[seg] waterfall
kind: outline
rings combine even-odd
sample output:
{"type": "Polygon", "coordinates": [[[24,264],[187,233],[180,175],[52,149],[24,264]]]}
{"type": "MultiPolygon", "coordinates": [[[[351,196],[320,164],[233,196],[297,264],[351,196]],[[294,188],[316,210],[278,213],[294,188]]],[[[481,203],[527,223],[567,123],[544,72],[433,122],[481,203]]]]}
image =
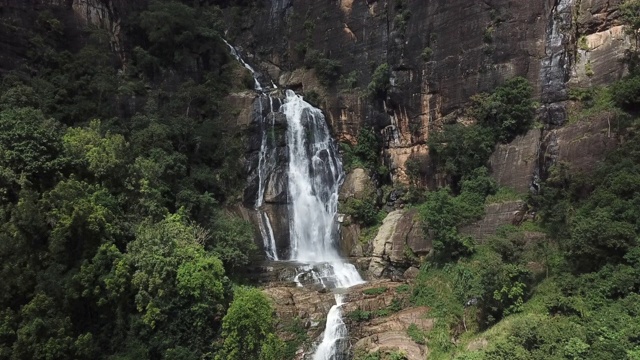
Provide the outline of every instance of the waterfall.
{"type": "Polygon", "coordinates": [[[258,78],[258,73],[247,63],[244,60],[240,55],[237,49],[224,39],[222,39],[224,43],[228,46],[232,55],[242,66],[249,70],[252,75],[254,79],[254,89],[259,92],[263,92],[263,89],[258,78]]]}
{"type": "MultiPolygon", "coordinates": [[[[305,101],[291,90],[287,90],[284,102],[278,103],[280,112],[287,118],[287,130],[286,139],[289,157],[287,190],[290,240],[290,260],[298,264],[297,274],[292,280],[300,287],[304,286],[300,279],[304,277],[325,288],[344,289],[364,282],[354,265],[345,261],[340,257],[336,244],[339,233],[337,218],[338,202],[338,191],[344,179],[343,167],[322,112],[305,101]]],[[[257,166],[258,186],[254,207],[258,215],[258,222],[266,255],[270,260],[278,260],[274,235],[269,218],[262,208],[269,176],[276,170],[275,140],[271,134],[274,124],[274,101],[280,101],[266,94],[260,82],[258,73],[244,61],[237,50],[225,41],[234,57],[253,74],[256,89],[259,94],[260,130],[261,140],[257,166]],[[269,112],[265,111],[263,97],[269,100],[269,112]],[[269,128],[269,116],[272,120],[269,128]]],[[[313,360],[337,360],[344,358],[344,344],[348,332],[342,318],[343,295],[335,294],[335,303],[329,311],[323,336],[314,353],[313,360]]],[[[277,88],[272,82],[272,88],[277,88]]]]}
{"type": "Polygon", "coordinates": [[[330,134],[322,112],[305,101],[291,90],[287,90],[285,101],[281,108],[287,119],[287,142],[289,153],[288,181],[290,229],[291,260],[306,264],[329,263],[328,277],[334,277],[335,287],[346,288],[363,282],[354,266],[343,261],[340,257],[335,242],[338,236],[337,210],[338,204],[338,190],[344,179],[344,172],[333,140],[330,134]]]}
{"type": "MultiPolygon", "coordinates": [[[[323,284],[328,283],[337,288],[347,288],[364,282],[353,264],[347,263],[340,258],[335,242],[338,237],[337,219],[338,191],[344,177],[344,171],[322,112],[309,104],[291,90],[287,90],[285,101],[281,108],[287,119],[287,142],[289,153],[288,184],[289,203],[291,260],[306,264],[317,264],[323,284]]],[[[339,343],[348,334],[341,315],[342,295],[336,295],[336,303],[329,312],[323,337],[315,352],[313,360],[325,360],[336,359],[341,357],[339,343]]]]}
{"type": "MultiPolygon", "coordinates": [[[[263,240],[263,244],[267,257],[271,260],[278,260],[275,238],[270,220],[267,214],[261,208],[264,202],[265,186],[268,174],[272,172],[275,167],[275,140],[268,134],[273,133],[274,122],[272,117],[271,127],[267,127],[268,117],[264,115],[263,100],[263,94],[258,99],[259,103],[260,119],[261,144],[259,152],[259,159],[257,171],[258,175],[258,190],[255,201],[254,208],[258,215],[258,223],[261,236],[263,240]]],[[[273,113],[273,99],[270,95],[266,95],[269,102],[269,114],[273,113]]]]}
{"type": "Polygon", "coordinates": [[[550,123],[560,125],[566,120],[566,110],[564,106],[561,102],[567,100],[567,96],[566,83],[569,77],[571,60],[567,44],[570,40],[570,30],[572,23],[572,11],[574,0],[556,0],[550,14],[545,37],[545,56],[542,60],[540,73],[541,85],[541,97],[542,103],[550,123]]]}
{"type": "MultiPolygon", "coordinates": [[[[267,128],[268,116],[274,112],[273,102],[278,100],[265,93],[259,79],[259,73],[243,59],[237,49],[224,39],[222,39],[229,49],[232,56],[244,67],[251,73],[254,79],[254,90],[259,93],[259,119],[261,138],[261,144],[259,152],[259,161],[257,170],[258,176],[258,190],[254,205],[254,209],[257,213],[259,230],[261,235],[266,256],[271,260],[278,260],[277,249],[271,222],[267,214],[261,208],[264,202],[265,184],[267,180],[267,175],[272,172],[275,167],[275,143],[274,139],[269,140],[269,133],[273,133],[274,121],[272,116],[271,127],[267,128]],[[269,102],[269,113],[265,116],[263,105],[263,97],[267,98],[269,102]]],[[[272,83],[273,88],[277,88],[273,82],[272,83]]]]}

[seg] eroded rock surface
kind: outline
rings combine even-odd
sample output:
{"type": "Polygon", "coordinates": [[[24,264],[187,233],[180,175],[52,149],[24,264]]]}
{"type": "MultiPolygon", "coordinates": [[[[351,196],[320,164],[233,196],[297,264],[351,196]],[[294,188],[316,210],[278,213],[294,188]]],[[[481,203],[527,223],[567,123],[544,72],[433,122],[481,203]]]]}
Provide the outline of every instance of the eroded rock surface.
{"type": "Polygon", "coordinates": [[[368,195],[367,191],[375,188],[368,174],[365,169],[359,168],[355,168],[346,175],[344,182],[340,190],[339,195],[341,201],[345,200],[352,197],[357,199],[361,199],[365,196],[368,195]]]}
{"type": "Polygon", "coordinates": [[[417,210],[397,210],[393,211],[386,216],[374,239],[371,241],[371,258],[368,268],[368,272],[375,277],[380,277],[387,271],[390,265],[397,265],[406,268],[423,257],[429,254],[432,250],[432,243],[430,238],[424,234],[421,225],[417,216],[417,210]]]}
{"type": "Polygon", "coordinates": [[[476,241],[481,242],[490,236],[494,235],[497,229],[504,225],[518,225],[523,219],[526,213],[526,205],[524,201],[520,200],[508,201],[499,203],[489,204],[485,206],[485,214],[482,219],[460,229],[461,233],[469,235],[476,241]]]}
{"type": "MultiPolygon", "coordinates": [[[[417,307],[407,308],[409,294],[406,284],[387,280],[377,280],[345,290],[344,299],[345,303],[342,307],[343,319],[348,326],[351,342],[355,344],[354,350],[361,346],[366,347],[367,351],[386,350],[410,350],[413,356],[426,355],[426,347],[415,343],[407,334],[407,329],[413,324],[422,330],[427,331],[433,328],[434,320],[429,317],[429,307],[417,307]],[[353,316],[354,312],[367,313],[369,317],[364,319],[353,316]]],[[[334,293],[290,286],[284,284],[268,287],[263,291],[273,300],[277,314],[278,326],[281,331],[294,320],[302,325],[310,339],[315,339],[320,336],[324,328],[327,313],[334,302],[334,293]]]]}

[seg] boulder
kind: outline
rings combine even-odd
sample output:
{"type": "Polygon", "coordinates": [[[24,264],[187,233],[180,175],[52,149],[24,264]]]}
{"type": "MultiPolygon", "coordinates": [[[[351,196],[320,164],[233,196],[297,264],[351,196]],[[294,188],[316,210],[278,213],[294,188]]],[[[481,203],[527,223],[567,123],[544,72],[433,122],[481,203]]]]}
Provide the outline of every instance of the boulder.
{"type": "Polygon", "coordinates": [[[369,195],[369,190],[374,188],[373,184],[366,170],[359,168],[355,168],[348,173],[339,192],[339,198],[343,201],[349,198],[361,199],[365,196],[369,195]]]}
{"type": "Polygon", "coordinates": [[[415,262],[421,257],[428,255],[433,249],[431,239],[424,234],[420,223],[417,217],[417,211],[413,209],[411,210],[397,210],[390,212],[384,220],[375,237],[372,242],[372,259],[369,266],[369,272],[372,276],[377,277],[381,276],[389,265],[407,266],[415,262]]]}
{"type": "Polygon", "coordinates": [[[418,276],[420,271],[417,267],[411,266],[413,267],[409,267],[404,273],[403,276],[407,279],[416,279],[418,276]]]}

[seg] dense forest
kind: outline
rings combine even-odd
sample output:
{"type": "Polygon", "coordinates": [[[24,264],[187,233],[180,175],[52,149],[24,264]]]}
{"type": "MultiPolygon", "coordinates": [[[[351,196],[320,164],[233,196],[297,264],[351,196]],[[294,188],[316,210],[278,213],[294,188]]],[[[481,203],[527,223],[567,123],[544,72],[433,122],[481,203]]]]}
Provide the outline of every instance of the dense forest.
{"type": "MultiPolygon", "coordinates": [[[[273,304],[259,289],[252,287],[244,269],[257,254],[252,227],[228,209],[240,201],[245,181],[243,158],[246,139],[233,123],[223,100],[230,91],[252,87],[222,40],[222,5],[229,6],[229,1],[153,0],[141,7],[132,5],[122,22],[125,44],[116,52],[106,31],[90,27],[79,31],[73,19],[53,8],[40,10],[28,27],[3,17],[1,31],[26,38],[30,46],[23,62],[1,76],[0,101],[0,359],[152,359],[279,360],[292,358],[299,343],[278,338],[273,304]]],[[[446,177],[449,187],[427,191],[420,186],[425,164],[409,164],[408,205],[419,210],[425,230],[434,240],[434,256],[425,260],[411,290],[411,306],[429,305],[437,326],[430,333],[410,332],[416,342],[429,345],[431,359],[487,360],[582,359],[640,360],[640,126],[637,111],[640,101],[640,71],[635,50],[629,51],[629,74],[612,86],[570,90],[570,99],[579,105],[574,116],[580,122],[605,112],[612,115],[612,130],[621,143],[593,173],[577,173],[563,163],[554,164],[537,190],[524,196],[499,187],[491,177],[486,162],[497,144],[509,142],[533,127],[539,127],[532,87],[524,78],[514,77],[492,92],[474,96],[465,110],[474,125],[448,124],[430,140],[431,166],[446,177]],[[481,244],[460,232],[460,227],[482,217],[486,201],[523,197],[534,217],[506,227],[481,244]],[[464,346],[480,335],[491,343],[479,352],[464,346]],[[532,232],[545,234],[542,242],[530,239],[532,232]]],[[[379,140],[375,132],[364,129],[355,147],[344,144],[343,155],[347,168],[355,165],[379,172],[379,140]]],[[[374,200],[364,198],[342,208],[363,224],[377,224],[383,216],[374,200]]],[[[628,0],[621,17],[637,37],[640,25],[640,2],[628,0]]],[[[360,355],[360,359],[381,360],[385,354],[375,353],[360,355]]],[[[388,68],[376,76],[388,81],[388,68]]],[[[250,2],[235,1],[235,6],[255,6],[250,2]]]]}
{"type": "Polygon", "coordinates": [[[27,60],[2,75],[0,111],[0,359],[215,359],[246,359],[260,354],[264,340],[271,339],[263,359],[277,359],[280,343],[273,336],[272,306],[260,291],[243,286],[243,268],[256,251],[251,227],[224,208],[238,199],[244,183],[243,165],[244,139],[234,126],[227,126],[222,99],[234,86],[236,63],[221,40],[220,11],[214,3],[199,2],[151,1],[147,7],[132,7],[123,22],[126,43],[122,53],[113,52],[107,32],[90,27],[80,31],[67,13],[46,8],[38,12],[33,24],[23,27],[6,17],[1,25],[4,32],[29,39],[27,60]]]}

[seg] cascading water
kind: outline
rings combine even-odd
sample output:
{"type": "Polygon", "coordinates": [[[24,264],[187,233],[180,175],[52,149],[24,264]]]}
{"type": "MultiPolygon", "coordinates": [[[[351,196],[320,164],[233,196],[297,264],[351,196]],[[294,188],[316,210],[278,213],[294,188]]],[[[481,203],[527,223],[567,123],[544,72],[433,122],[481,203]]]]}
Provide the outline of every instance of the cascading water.
{"type": "MultiPolygon", "coordinates": [[[[322,112],[305,101],[291,90],[287,90],[285,99],[279,109],[287,118],[287,144],[289,157],[287,186],[290,240],[290,260],[299,264],[298,272],[293,281],[299,286],[303,286],[300,278],[304,276],[325,288],[347,288],[364,282],[355,267],[341,259],[335,244],[338,234],[337,220],[338,190],[344,179],[344,171],[322,112]]],[[[279,100],[265,94],[259,80],[259,74],[243,60],[236,49],[225,41],[234,57],[253,74],[256,90],[260,95],[259,100],[261,142],[257,172],[259,184],[254,207],[259,216],[259,225],[267,257],[272,260],[278,260],[274,236],[268,216],[261,209],[264,201],[265,185],[268,177],[275,169],[275,144],[270,142],[269,131],[273,131],[273,102],[279,100]],[[272,122],[270,130],[267,125],[269,116],[264,114],[263,98],[268,98],[272,122]]],[[[313,360],[338,360],[344,357],[343,345],[346,340],[347,329],[342,319],[341,307],[343,303],[343,295],[335,294],[336,303],[329,311],[323,336],[313,355],[313,360]]]]}
{"type": "Polygon", "coordinates": [[[247,63],[244,60],[240,55],[237,49],[224,39],[222,39],[224,43],[228,46],[232,55],[242,66],[249,70],[252,75],[254,79],[254,89],[259,92],[262,92],[263,90],[259,80],[258,73],[247,63]]]}
{"type": "MultiPolygon", "coordinates": [[[[258,219],[258,225],[263,242],[263,246],[267,257],[271,260],[278,260],[277,249],[271,222],[268,215],[261,208],[264,202],[266,176],[272,171],[275,166],[275,144],[270,144],[269,137],[269,131],[273,132],[274,123],[272,119],[271,128],[267,128],[268,116],[264,114],[263,101],[263,97],[269,100],[269,114],[273,113],[273,103],[280,99],[273,99],[270,95],[265,93],[259,79],[259,75],[240,55],[237,49],[223,39],[224,43],[228,46],[232,55],[242,66],[249,70],[254,79],[254,89],[260,94],[258,98],[259,104],[259,120],[261,136],[261,144],[259,152],[259,161],[257,170],[258,174],[258,190],[255,201],[254,206],[258,219]]],[[[275,89],[275,84],[271,83],[275,89]]]]}
{"type": "Polygon", "coordinates": [[[287,141],[289,152],[288,185],[289,201],[291,260],[307,264],[328,263],[330,270],[335,278],[335,286],[342,289],[363,282],[354,266],[345,262],[341,259],[334,242],[338,234],[337,223],[338,191],[344,176],[343,168],[331,137],[322,112],[305,101],[291,90],[287,90],[285,101],[281,108],[287,119],[287,141]]]}
{"type": "MultiPolygon", "coordinates": [[[[254,207],[258,215],[259,227],[266,255],[271,260],[278,260],[277,250],[274,235],[269,217],[261,208],[264,202],[265,185],[267,176],[275,167],[275,146],[273,136],[269,136],[269,132],[273,133],[274,124],[273,119],[270,127],[267,128],[268,116],[264,116],[263,101],[263,96],[268,99],[270,108],[269,114],[273,113],[273,105],[274,99],[269,95],[261,95],[259,98],[260,124],[261,136],[261,146],[259,152],[259,159],[257,171],[258,173],[258,190],[255,202],[254,207]]],[[[275,101],[280,101],[276,98],[275,101]]]]}
{"type": "Polygon", "coordinates": [[[335,295],[336,303],[330,310],[327,316],[326,325],[322,340],[316,350],[313,360],[332,360],[341,358],[340,350],[341,348],[341,342],[345,341],[347,334],[347,329],[342,319],[341,307],[343,303],[342,300],[342,295],[335,295]]]}
{"type": "Polygon", "coordinates": [[[545,38],[545,56],[542,60],[540,72],[541,96],[541,101],[548,118],[547,121],[553,124],[560,125],[566,120],[566,111],[565,106],[562,102],[567,100],[567,93],[566,84],[569,79],[571,64],[571,59],[567,44],[570,40],[571,35],[569,29],[571,28],[573,19],[572,15],[572,11],[575,0],[555,0],[554,4],[551,10],[545,38]]]}
{"type": "MultiPolygon", "coordinates": [[[[364,282],[355,267],[341,259],[335,245],[338,232],[336,219],[338,202],[338,191],[344,176],[343,169],[322,112],[309,104],[291,90],[287,90],[285,101],[281,108],[287,119],[287,143],[289,151],[288,185],[289,201],[291,260],[307,264],[317,264],[320,269],[320,278],[324,280],[323,286],[327,281],[336,288],[347,288],[364,282]]],[[[314,355],[313,360],[325,360],[336,359],[340,357],[338,343],[345,338],[347,330],[342,320],[340,308],[342,301],[341,295],[336,295],[336,303],[329,312],[323,338],[314,355]]]]}

